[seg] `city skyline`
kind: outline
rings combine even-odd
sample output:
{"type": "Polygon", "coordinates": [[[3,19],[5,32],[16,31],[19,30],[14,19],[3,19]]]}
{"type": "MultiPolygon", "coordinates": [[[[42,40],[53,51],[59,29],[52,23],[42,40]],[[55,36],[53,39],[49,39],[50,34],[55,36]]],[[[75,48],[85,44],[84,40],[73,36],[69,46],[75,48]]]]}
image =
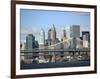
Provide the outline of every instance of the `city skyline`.
{"type": "MultiPolygon", "coordinates": [[[[27,59],[29,64],[29,61],[31,64],[34,60],[34,63],[48,63],[53,62],[51,63],[58,62],[63,62],[64,60],[68,61],[72,60],[72,61],[88,59],[89,61],[89,57],[90,55],[88,51],[88,53],[86,52],[87,53],[82,52],[82,50],[86,51],[90,49],[90,44],[89,42],[90,36],[88,31],[83,31],[82,34],[82,39],[80,39],[80,26],[78,25],[74,25],[70,27],[70,37],[69,39],[66,35],[66,31],[63,27],[62,32],[62,36],[60,38],[61,40],[58,39],[56,35],[57,35],[56,29],[54,25],[53,26],[53,27],[48,30],[48,37],[49,38],[45,39],[45,33],[43,29],[41,29],[40,33],[40,37],[41,43],[37,43],[39,42],[35,40],[35,36],[32,34],[28,34],[26,37],[26,43],[23,44],[25,45],[21,44],[21,51],[23,51],[27,50],[31,53],[26,53],[24,59],[27,59]],[[73,54],[73,58],[72,59],[67,56],[71,55],[69,56],[71,57],[73,54]],[[56,52],[51,52],[56,50],[60,50],[56,52]],[[65,51],[64,53],[64,50],[67,50],[67,52],[65,51]],[[64,56],[66,57],[68,58],[64,58],[64,56]],[[79,58],[78,60],[78,56],[80,56],[79,58]],[[72,50],[74,49],[77,51],[72,50]],[[47,50],[46,51],[46,52],[43,51],[47,50]],[[78,52],[77,50],[78,48],[78,52]],[[38,51],[35,51],[36,50],[38,51]],[[69,50],[71,51],[68,51],[69,50]],[[58,56],[55,56],[56,55],[58,56]],[[74,58],[75,57],[77,58],[74,58]]],[[[22,59],[23,61],[27,63],[28,62],[22,59]]]]}
{"type": "MultiPolygon", "coordinates": [[[[50,28],[51,28],[54,23],[56,30],[58,39],[61,35],[61,29],[64,27],[67,32],[68,38],[69,36],[69,30],[71,25],[80,25],[80,31],[89,31],[90,29],[90,13],[82,12],[70,12],[64,11],[66,12],[62,11],[55,11],[39,10],[27,10],[21,9],[21,41],[25,40],[26,35],[30,33],[31,33],[35,36],[37,41],[39,41],[39,33],[41,30],[41,28],[44,29],[45,33],[47,33],[49,29],[50,28]]],[[[47,34],[45,34],[46,40],[47,38],[47,34]]]]}
{"type": "MultiPolygon", "coordinates": [[[[83,47],[89,48],[88,47],[90,43],[90,32],[88,31],[82,31],[82,36],[80,36],[80,26],[78,25],[74,25],[70,27],[70,31],[69,34],[70,32],[70,37],[67,37],[65,28],[62,29],[61,35],[59,39],[58,40],[56,29],[54,25],[53,27],[49,29],[47,35],[48,33],[48,37],[49,38],[45,39],[45,32],[42,28],[39,34],[40,36],[39,35],[40,41],[40,42],[36,40],[35,41],[35,36],[32,34],[27,34],[26,39],[25,38],[26,42],[23,43],[23,44],[27,44],[26,45],[24,49],[27,49],[40,48],[42,47],[43,48],[46,46],[55,45],[53,44],[57,45],[57,43],[60,44],[60,42],[67,42],[68,47],[70,43],[70,46],[74,46],[72,45],[76,44],[74,48],[76,48],[76,45],[78,45],[80,41],[79,49],[81,44],[81,47],[83,43],[83,47]],[[78,41],[75,42],[76,39],[78,41]],[[74,41],[73,43],[72,40],[74,40],[74,41]],[[36,47],[33,47],[34,46],[36,47]]],[[[22,41],[21,43],[22,44],[22,41]]]]}

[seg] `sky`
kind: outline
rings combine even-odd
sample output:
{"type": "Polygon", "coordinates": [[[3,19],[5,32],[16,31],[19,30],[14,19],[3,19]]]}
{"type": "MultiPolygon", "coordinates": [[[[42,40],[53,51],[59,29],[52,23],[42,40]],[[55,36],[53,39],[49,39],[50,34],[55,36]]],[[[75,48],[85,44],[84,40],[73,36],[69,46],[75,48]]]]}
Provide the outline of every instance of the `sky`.
{"type": "Polygon", "coordinates": [[[27,34],[32,33],[35,37],[35,39],[39,42],[40,37],[39,34],[39,33],[41,30],[42,28],[45,32],[45,37],[47,40],[47,34],[49,29],[53,27],[53,23],[54,24],[56,29],[57,35],[57,36],[60,40],[61,34],[61,29],[64,27],[67,32],[66,34],[69,38],[70,30],[69,32],[70,26],[75,25],[80,25],[81,32],[82,31],[89,31],[90,29],[90,13],[88,12],[77,12],[61,11],[48,10],[44,10],[28,9],[21,9],[20,12],[20,20],[21,36],[21,41],[25,41],[26,39],[27,34]]]}

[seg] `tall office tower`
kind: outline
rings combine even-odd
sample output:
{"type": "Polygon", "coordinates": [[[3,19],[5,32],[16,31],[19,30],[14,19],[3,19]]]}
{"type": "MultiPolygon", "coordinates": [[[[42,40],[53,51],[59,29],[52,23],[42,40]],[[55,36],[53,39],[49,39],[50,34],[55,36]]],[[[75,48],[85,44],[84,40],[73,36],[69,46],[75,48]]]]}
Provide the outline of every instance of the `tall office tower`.
{"type": "Polygon", "coordinates": [[[55,44],[56,42],[56,29],[54,25],[53,26],[51,29],[51,38],[52,44],[55,44]]]}
{"type": "Polygon", "coordinates": [[[72,25],[70,28],[70,32],[71,44],[71,48],[77,48],[78,43],[78,39],[80,39],[80,26],[78,25],[72,25]]]}
{"type": "Polygon", "coordinates": [[[41,29],[40,34],[40,44],[41,46],[45,46],[45,33],[43,29],[41,29]]]}
{"type": "Polygon", "coordinates": [[[26,37],[26,49],[33,49],[35,45],[34,46],[35,40],[35,36],[34,38],[33,34],[28,34],[26,37]]]}
{"type": "Polygon", "coordinates": [[[51,39],[51,29],[49,29],[48,32],[48,39],[51,39]]]}
{"type": "Polygon", "coordinates": [[[61,35],[61,41],[62,41],[66,40],[67,36],[66,38],[66,32],[65,28],[62,28],[61,35]]]}
{"type": "Polygon", "coordinates": [[[50,46],[51,44],[51,29],[49,29],[48,32],[48,37],[47,42],[47,46],[50,46]]]}
{"type": "Polygon", "coordinates": [[[87,40],[90,44],[90,32],[88,31],[82,31],[82,39],[87,40]],[[84,37],[85,34],[85,39],[84,37]]]}
{"type": "Polygon", "coordinates": [[[73,38],[80,38],[80,25],[72,25],[70,28],[70,37],[73,38]]]}

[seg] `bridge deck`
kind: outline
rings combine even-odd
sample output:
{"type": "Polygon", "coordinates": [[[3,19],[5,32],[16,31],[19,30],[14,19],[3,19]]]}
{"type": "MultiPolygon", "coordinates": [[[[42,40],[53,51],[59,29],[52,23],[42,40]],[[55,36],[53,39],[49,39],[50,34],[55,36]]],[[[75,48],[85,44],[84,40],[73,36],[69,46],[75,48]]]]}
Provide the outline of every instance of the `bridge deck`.
{"type": "Polygon", "coordinates": [[[39,52],[89,52],[91,50],[87,48],[83,48],[85,49],[39,49],[27,50],[21,50],[22,53],[26,53],[39,52]]]}

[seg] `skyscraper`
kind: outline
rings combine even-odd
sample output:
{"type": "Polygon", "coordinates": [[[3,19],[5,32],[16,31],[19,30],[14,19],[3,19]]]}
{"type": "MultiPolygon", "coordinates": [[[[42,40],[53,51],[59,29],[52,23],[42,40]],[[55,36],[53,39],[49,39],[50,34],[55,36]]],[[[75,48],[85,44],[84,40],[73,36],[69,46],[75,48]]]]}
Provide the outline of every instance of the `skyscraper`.
{"type": "Polygon", "coordinates": [[[61,41],[67,40],[66,39],[66,32],[65,28],[62,28],[61,35],[61,41]]]}
{"type": "Polygon", "coordinates": [[[87,39],[86,41],[86,35],[83,35],[83,48],[88,48],[89,47],[89,43],[87,39]]]}
{"type": "Polygon", "coordinates": [[[82,39],[87,40],[90,43],[90,32],[89,31],[82,31],[82,39]],[[84,36],[84,35],[86,35],[84,36]],[[85,38],[84,37],[85,37],[85,38]]]}
{"type": "Polygon", "coordinates": [[[73,38],[80,38],[80,25],[72,25],[70,28],[70,37],[73,38]]]}
{"type": "Polygon", "coordinates": [[[39,44],[40,48],[44,48],[45,44],[45,33],[43,29],[41,29],[40,34],[40,46],[39,44]]]}
{"type": "Polygon", "coordinates": [[[53,23],[53,27],[51,29],[51,38],[52,44],[55,44],[56,42],[56,29],[53,23]]]}
{"type": "MultiPolygon", "coordinates": [[[[45,41],[45,33],[43,29],[41,29],[40,34],[40,41],[39,48],[41,49],[45,49],[46,42],[45,41]]],[[[45,57],[45,53],[43,52],[39,52],[39,61],[37,62],[41,63],[45,63],[46,62],[45,59],[46,61],[45,57]]]]}
{"type": "Polygon", "coordinates": [[[28,34],[26,37],[26,49],[33,49],[35,45],[34,46],[35,40],[35,36],[34,38],[33,34],[28,34]]]}
{"type": "Polygon", "coordinates": [[[49,29],[48,32],[48,37],[46,41],[46,45],[49,46],[51,45],[51,29],[49,29]]]}
{"type": "Polygon", "coordinates": [[[71,48],[77,48],[78,42],[79,40],[77,39],[80,39],[80,26],[78,25],[73,25],[70,27],[70,31],[71,43],[71,48]]]}
{"type": "Polygon", "coordinates": [[[52,39],[51,38],[51,29],[49,29],[48,32],[48,40],[52,39]]]}

